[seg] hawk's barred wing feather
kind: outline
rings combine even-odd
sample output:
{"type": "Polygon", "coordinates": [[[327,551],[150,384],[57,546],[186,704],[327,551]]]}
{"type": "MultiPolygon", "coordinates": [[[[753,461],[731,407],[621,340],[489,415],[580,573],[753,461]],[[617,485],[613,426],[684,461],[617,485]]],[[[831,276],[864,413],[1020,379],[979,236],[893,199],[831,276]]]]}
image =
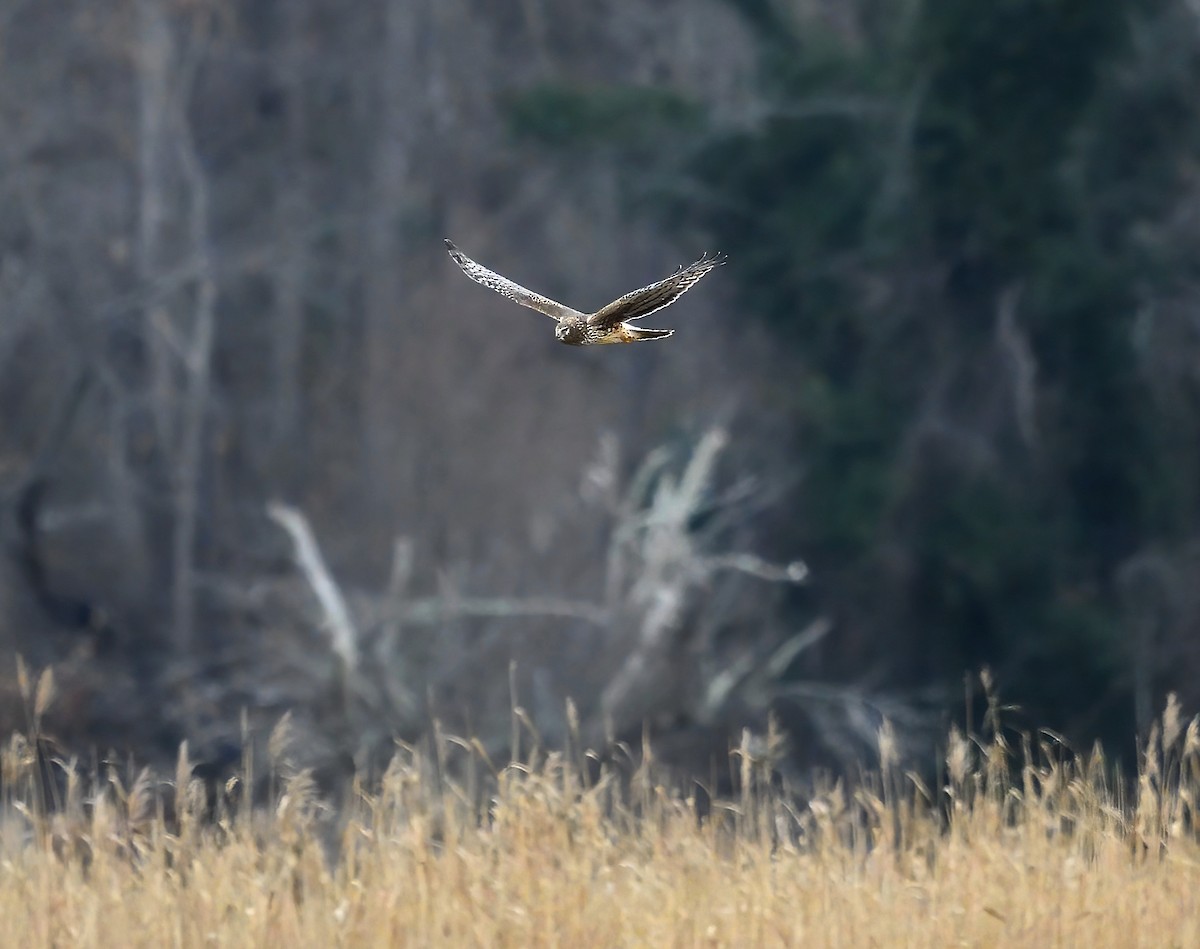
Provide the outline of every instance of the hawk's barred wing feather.
{"type": "Polygon", "coordinates": [[[499,293],[512,301],[540,312],[558,321],[567,316],[584,316],[580,312],[530,290],[484,267],[460,251],[450,240],[446,239],[445,244],[451,256],[469,278],[499,293]]]}
{"type": "Polygon", "coordinates": [[[716,266],[725,262],[720,255],[710,257],[706,255],[691,265],[681,268],[670,276],[653,284],[630,292],[610,303],[588,318],[589,323],[600,328],[609,328],[620,322],[640,319],[671,304],[716,266]]]}

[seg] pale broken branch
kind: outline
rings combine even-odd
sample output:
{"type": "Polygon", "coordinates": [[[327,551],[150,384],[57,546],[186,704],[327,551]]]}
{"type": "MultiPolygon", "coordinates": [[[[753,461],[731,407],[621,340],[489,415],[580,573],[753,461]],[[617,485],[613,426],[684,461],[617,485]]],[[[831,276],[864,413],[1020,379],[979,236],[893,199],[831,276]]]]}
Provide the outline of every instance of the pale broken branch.
{"type": "Polygon", "coordinates": [[[316,595],[322,609],[333,652],[337,655],[348,677],[357,670],[358,633],[340,589],[328,569],[307,519],[301,511],[276,500],[267,505],[267,514],[288,533],[294,545],[294,557],[316,595]]]}

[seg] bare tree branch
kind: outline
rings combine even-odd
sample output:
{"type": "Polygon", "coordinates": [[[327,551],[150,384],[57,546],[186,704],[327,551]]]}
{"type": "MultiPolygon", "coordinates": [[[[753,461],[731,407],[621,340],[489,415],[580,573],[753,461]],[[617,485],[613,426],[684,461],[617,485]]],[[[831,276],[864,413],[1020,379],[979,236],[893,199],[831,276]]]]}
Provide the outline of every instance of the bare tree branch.
{"type": "Polygon", "coordinates": [[[554,617],[583,620],[603,627],[611,620],[610,614],[603,607],[581,602],[548,598],[488,598],[438,597],[415,601],[406,605],[398,604],[386,613],[386,619],[403,623],[430,625],[453,619],[471,617],[486,618],[554,617]]]}
{"type": "Polygon", "coordinates": [[[803,583],[809,575],[809,569],[803,561],[797,560],[784,565],[773,564],[755,555],[747,553],[737,553],[702,558],[701,563],[706,571],[730,570],[748,574],[769,582],[803,583]]]}
{"type": "Polygon", "coordinates": [[[386,596],[386,601],[392,612],[384,620],[383,639],[390,644],[395,644],[400,635],[404,611],[403,603],[406,596],[411,578],[414,556],[413,542],[408,538],[402,537],[395,540],[393,546],[393,554],[386,596]]]}
{"type": "Polygon", "coordinates": [[[735,663],[723,669],[708,682],[699,708],[698,717],[701,721],[712,721],[735,693],[750,693],[751,704],[766,707],[775,693],[779,680],[795,658],[821,641],[833,628],[832,621],[822,615],[802,630],[779,645],[764,662],[757,662],[753,653],[748,653],[735,663]]]}

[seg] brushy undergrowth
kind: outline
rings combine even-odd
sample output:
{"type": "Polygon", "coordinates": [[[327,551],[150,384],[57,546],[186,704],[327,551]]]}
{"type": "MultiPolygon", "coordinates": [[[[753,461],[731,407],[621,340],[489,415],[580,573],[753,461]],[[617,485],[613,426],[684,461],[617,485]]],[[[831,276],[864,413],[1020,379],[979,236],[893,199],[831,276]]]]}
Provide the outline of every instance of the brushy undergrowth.
{"type": "Polygon", "coordinates": [[[1136,783],[1124,794],[1100,752],[1074,755],[1048,734],[1010,742],[992,720],[983,737],[951,732],[940,778],[929,783],[897,766],[890,728],[883,726],[876,769],[853,787],[840,781],[802,797],[782,788],[772,767],[779,736],[747,737],[731,757],[737,789],[729,800],[705,806],[658,783],[650,749],[626,755],[639,766],[629,771],[573,745],[549,754],[535,747],[505,766],[493,767],[476,742],[436,735],[426,752],[400,745],[388,771],[368,788],[361,782],[336,806],[322,799],[311,774],[287,768],[287,722],[272,737],[270,806],[236,807],[253,777],[244,773],[213,790],[194,777],[184,749],[174,781],[158,784],[144,773],[126,784],[110,770],[86,776],[74,763],[50,760],[28,736],[12,736],[0,759],[0,912],[9,945],[35,946],[695,946],[1200,946],[1200,850],[1195,807],[1200,786],[1200,718],[1184,722],[1173,700],[1145,746],[1136,783]]]}

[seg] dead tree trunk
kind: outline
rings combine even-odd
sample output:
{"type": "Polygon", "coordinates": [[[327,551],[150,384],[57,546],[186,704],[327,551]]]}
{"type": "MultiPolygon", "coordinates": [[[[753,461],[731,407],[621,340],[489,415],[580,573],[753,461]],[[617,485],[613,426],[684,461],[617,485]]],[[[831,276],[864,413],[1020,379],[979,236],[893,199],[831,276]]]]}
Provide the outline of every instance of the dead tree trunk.
{"type": "Polygon", "coordinates": [[[139,0],[139,166],[141,187],[138,232],[139,267],[146,298],[143,323],[150,400],[156,431],[155,469],[163,472],[168,489],[170,619],[172,645],[182,653],[192,646],[195,606],[195,562],[204,429],[209,398],[216,298],[208,182],[193,141],[187,108],[208,25],[203,18],[194,19],[186,42],[176,42],[171,6],[161,0],[139,0]],[[181,286],[167,286],[164,279],[169,265],[188,278],[181,286]]]}
{"type": "Polygon", "coordinates": [[[418,30],[427,4],[413,0],[386,0],[380,48],[378,106],[368,202],[366,245],[363,414],[366,487],[366,497],[372,506],[388,514],[386,485],[394,483],[400,443],[396,426],[397,418],[391,399],[403,339],[401,302],[403,265],[400,225],[411,180],[410,139],[419,132],[413,104],[417,99],[413,85],[421,80],[417,66],[418,30]]]}
{"type": "Polygon", "coordinates": [[[277,272],[271,355],[272,374],[269,446],[274,454],[284,453],[284,470],[289,474],[296,469],[285,462],[296,453],[288,450],[298,436],[301,416],[301,364],[305,317],[306,277],[310,269],[312,255],[308,230],[311,216],[311,185],[307,152],[308,127],[305,97],[304,66],[307,51],[305,39],[310,6],[301,0],[282,5],[280,29],[286,36],[280,73],[284,97],[286,150],[289,173],[284,179],[276,207],[278,230],[283,245],[280,264],[277,272]]]}
{"type": "Polygon", "coordinates": [[[217,291],[213,270],[213,255],[210,231],[210,202],[207,178],[197,155],[185,112],[181,105],[178,113],[179,123],[178,138],[180,163],[189,197],[189,237],[196,278],[192,303],[191,323],[182,354],[185,376],[181,409],[179,446],[174,468],[172,562],[172,626],[176,648],[186,650],[192,646],[195,616],[196,537],[199,518],[203,438],[211,383],[211,362],[215,333],[215,308],[217,291]]]}
{"type": "Polygon", "coordinates": [[[139,199],[136,252],[139,277],[145,292],[143,311],[143,333],[155,434],[160,450],[167,450],[174,436],[171,420],[173,366],[167,343],[155,327],[164,317],[163,281],[171,198],[170,150],[171,66],[175,53],[168,14],[163,0],[137,0],[138,43],[136,59],[138,75],[138,167],[139,199]]]}

